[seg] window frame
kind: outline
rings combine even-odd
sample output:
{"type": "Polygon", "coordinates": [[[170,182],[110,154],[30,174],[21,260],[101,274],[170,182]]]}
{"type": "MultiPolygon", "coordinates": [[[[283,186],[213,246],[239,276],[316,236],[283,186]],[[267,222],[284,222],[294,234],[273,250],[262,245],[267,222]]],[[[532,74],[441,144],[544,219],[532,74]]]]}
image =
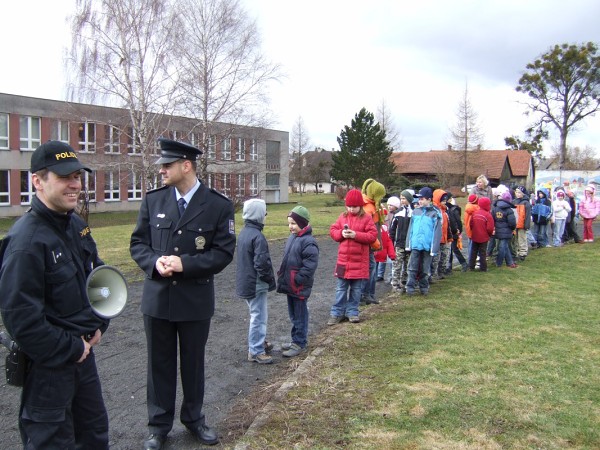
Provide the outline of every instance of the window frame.
{"type": "Polygon", "coordinates": [[[35,192],[31,178],[32,173],[28,170],[20,170],[20,206],[27,206],[31,205],[31,202],[35,192]],[[28,191],[23,190],[23,182],[25,181],[27,183],[28,191]],[[27,178],[24,180],[24,176],[27,178]]]}
{"type": "MultiPolygon", "coordinates": [[[[8,113],[0,112],[0,125],[4,124],[3,123],[2,119],[4,116],[5,120],[6,135],[0,135],[0,150],[10,150],[10,138],[9,140],[10,132],[10,116],[8,113]]],[[[0,127],[0,131],[3,129],[0,127]]]]}
{"type": "Polygon", "coordinates": [[[96,122],[86,121],[84,122],[80,122],[78,126],[78,144],[79,152],[86,153],[96,153],[96,137],[97,135],[96,122]],[[90,129],[92,132],[93,136],[90,136],[90,129]]]}
{"type": "Polygon", "coordinates": [[[11,170],[7,169],[0,169],[0,189],[2,188],[4,174],[6,174],[6,191],[0,190],[0,202],[0,206],[10,206],[10,191],[11,183],[10,185],[11,177],[11,170]],[[5,199],[5,201],[2,200],[5,199]]]}
{"type": "Polygon", "coordinates": [[[109,202],[113,202],[120,201],[120,169],[114,170],[106,170],[104,173],[104,201],[108,203],[109,202]],[[115,183],[114,176],[116,173],[116,190],[115,187],[115,183]]]}
{"type": "Polygon", "coordinates": [[[33,151],[41,145],[41,117],[37,116],[28,116],[24,115],[19,117],[19,149],[22,151],[33,151]],[[37,137],[34,137],[34,132],[36,128],[33,123],[34,119],[37,123],[37,137]],[[24,119],[26,122],[26,136],[23,136],[23,131],[24,119]]]}

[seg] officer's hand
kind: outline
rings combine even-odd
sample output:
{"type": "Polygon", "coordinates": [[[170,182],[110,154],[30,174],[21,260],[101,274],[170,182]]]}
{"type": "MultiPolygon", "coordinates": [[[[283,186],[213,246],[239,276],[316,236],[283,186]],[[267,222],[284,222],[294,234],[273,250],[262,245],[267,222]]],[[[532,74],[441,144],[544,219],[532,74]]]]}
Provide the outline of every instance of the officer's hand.
{"type": "Polygon", "coordinates": [[[167,257],[169,260],[167,264],[171,269],[172,272],[183,272],[183,265],[181,262],[181,257],[172,255],[167,257]]]}
{"type": "Polygon", "coordinates": [[[172,276],[173,272],[172,268],[170,266],[169,256],[163,256],[159,258],[158,258],[155,264],[155,267],[158,273],[163,277],[168,277],[172,276]]]}
{"type": "Polygon", "coordinates": [[[100,343],[102,334],[100,330],[98,328],[95,332],[94,336],[88,341],[91,347],[92,347],[100,343]]]}
{"type": "Polygon", "coordinates": [[[84,344],[84,351],[82,355],[77,362],[78,363],[80,363],[84,361],[89,354],[90,352],[91,345],[85,340],[83,336],[81,338],[84,344]]]}

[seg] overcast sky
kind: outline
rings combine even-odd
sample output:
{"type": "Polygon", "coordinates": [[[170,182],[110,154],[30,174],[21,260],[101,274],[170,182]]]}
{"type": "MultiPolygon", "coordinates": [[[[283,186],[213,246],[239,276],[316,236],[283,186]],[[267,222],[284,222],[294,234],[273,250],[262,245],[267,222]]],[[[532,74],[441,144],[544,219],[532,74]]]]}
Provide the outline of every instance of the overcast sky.
{"type": "MultiPolygon", "coordinates": [[[[256,18],[262,36],[264,52],[270,59],[281,64],[287,77],[271,89],[274,128],[290,131],[298,117],[302,117],[312,145],[338,149],[336,137],[363,106],[374,114],[384,100],[401,137],[403,151],[417,151],[446,148],[449,138],[449,130],[456,122],[457,109],[467,84],[472,106],[477,113],[486,148],[504,148],[504,136],[522,135],[529,122],[515,87],[526,65],[555,44],[567,43],[600,42],[600,2],[596,0],[454,0],[405,1],[397,0],[306,0],[299,2],[276,0],[242,0],[251,16],[256,18]]],[[[64,100],[63,52],[71,39],[65,18],[71,11],[74,0],[35,0],[26,2],[3,2],[4,65],[0,75],[0,92],[64,100]]],[[[600,156],[600,113],[570,136],[568,144],[594,147],[600,156]]],[[[556,145],[557,137],[555,133],[546,146],[556,145]]]]}

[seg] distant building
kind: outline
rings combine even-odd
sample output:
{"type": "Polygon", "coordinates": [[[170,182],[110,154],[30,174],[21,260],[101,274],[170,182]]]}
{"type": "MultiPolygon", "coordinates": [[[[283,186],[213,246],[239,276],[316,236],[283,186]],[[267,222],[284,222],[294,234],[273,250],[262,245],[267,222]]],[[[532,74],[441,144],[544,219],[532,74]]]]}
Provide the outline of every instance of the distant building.
{"type": "Polygon", "coordinates": [[[486,176],[493,187],[500,184],[511,185],[524,185],[528,187],[533,187],[535,176],[535,169],[532,156],[526,150],[478,150],[465,152],[453,150],[434,150],[427,152],[396,152],[391,156],[396,168],[395,173],[416,182],[436,182],[448,188],[462,188],[466,170],[468,183],[475,183],[476,177],[482,174],[486,176]]]}
{"type": "MultiPolygon", "coordinates": [[[[43,99],[0,93],[0,217],[20,216],[29,206],[34,192],[29,171],[31,154],[40,144],[50,139],[65,141],[76,150],[80,159],[94,171],[90,174],[85,173],[85,185],[90,203],[90,212],[134,210],[138,208],[144,192],[160,185],[160,178],[157,174],[149,180],[142,180],[134,168],[140,165],[143,157],[131,130],[128,110],[124,109],[43,99]]],[[[289,132],[251,127],[236,127],[226,124],[214,124],[214,129],[221,130],[210,136],[209,150],[201,157],[207,159],[207,179],[202,181],[232,199],[259,197],[271,203],[288,202],[289,158],[289,132]]],[[[197,120],[178,116],[164,117],[161,125],[165,131],[161,135],[193,144],[200,142],[197,132],[197,120]]],[[[159,159],[157,146],[151,160],[159,159]]]]}
{"type": "Polygon", "coordinates": [[[317,148],[313,151],[308,151],[304,153],[300,157],[296,154],[296,158],[290,160],[290,192],[297,192],[314,193],[318,188],[318,193],[335,193],[335,183],[333,183],[329,174],[332,167],[332,151],[328,151],[321,148],[317,148]]]}

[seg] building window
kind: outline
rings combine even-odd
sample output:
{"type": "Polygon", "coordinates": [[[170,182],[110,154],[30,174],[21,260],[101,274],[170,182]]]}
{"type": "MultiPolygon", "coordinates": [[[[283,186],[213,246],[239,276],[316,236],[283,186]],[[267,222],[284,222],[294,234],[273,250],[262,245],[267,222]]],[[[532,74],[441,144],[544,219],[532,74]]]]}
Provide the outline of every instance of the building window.
{"type": "Polygon", "coordinates": [[[222,192],[226,197],[231,198],[231,175],[229,174],[223,174],[222,177],[222,192]]]}
{"type": "Polygon", "coordinates": [[[128,200],[142,200],[142,177],[134,171],[130,171],[128,179],[128,200]]]}
{"type": "Polygon", "coordinates": [[[5,206],[10,205],[10,170],[0,170],[0,205],[5,206]]]}
{"type": "Polygon", "coordinates": [[[119,171],[105,171],[105,180],[104,197],[105,201],[117,201],[120,199],[120,195],[119,171]]]}
{"type": "Polygon", "coordinates": [[[256,140],[254,139],[252,139],[250,145],[250,160],[253,161],[258,161],[258,153],[257,149],[256,140]]]}
{"type": "Polygon", "coordinates": [[[212,188],[214,188],[215,184],[215,179],[214,174],[210,173],[206,175],[208,176],[207,177],[206,181],[207,187],[212,188]]]}
{"type": "Polygon", "coordinates": [[[70,139],[69,128],[69,122],[67,121],[58,120],[55,124],[55,126],[52,131],[52,139],[60,141],[69,144],[70,139]]]}
{"type": "Polygon", "coordinates": [[[128,132],[128,144],[127,146],[129,155],[141,155],[141,150],[142,148],[140,140],[139,133],[135,130],[129,127],[128,132]]]}
{"type": "Polygon", "coordinates": [[[84,122],[79,124],[78,131],[78,139],[79,151],[84,152],[96,152],[96,124],[92,122],[84,122]]]}
{"type": "Polygon", "coordinates": [[[279,187],[279,179],[280,175],[277,173],[267,173],[266,176],[266,185],[271,188],[274,187],[279,187]]]}
{"type": "Polygon", "coordinates": [[[258,174],[251,174],[250,185],[250,195],[253,196],[257,196],[258,194],[258,174]]]}
{"type": "Polygon", "coordinates": [[[193,133],[193,132],[189,134],[189,136],[190,144],[195,147],[200,149],[203,151],[205,150],[200,146],[202,146],[202,142],[200,138],[198,133],[193,133]]]}
{"type": "Polygon", "coordinates": [[[207,159],[212,160],[216,159],[216,138],[214,135],[210,135],[212,136],[209,136],[208,148],[208,152],[207,159]]]}
{"type": "Polygon", "coordinates": [[[236,197],[241,198],[245,197],[245,175],[243,174],[238,174],[237,179],[236,193],[236,197]]]}
{"type": "Polygon", "coordinates": [[[41,119],[38,117],[22,116],[20,119],[20,150],[35,150],[41,143],[41,119]]]}
{"type": "Polygon", "coordinates": [[[267,170],[280,170],[280,142],[276,141],[266,141],[266,166],[267,170]]]}
{"type": "Polygon", "coordinates": [[[8,114],[4,113],[0,113],[0,149],[9,149],[9,118],[8,114]]]}
{"type": "Polygon", "coordinates": [[[238,146],[237,151],[237,155],[236,160],[239,161],[245,161],[245,154],[246,150],[245,146],[245,142],[244,138],[238,138],[237,143],[238,146]]]}
{"type": "Polygon", "coordinates": [[[105,125],[105,153],[120,154],[120,130],[116,127],[112,125],[105,125]]]}
{"type": "Polygon", "coordinates": [[[231,160],[231,138],[225,138],[222,143],[223,147],[222,156],[222,160],[231,160]]]}
{"type": "Polygon", "coordinates": [[[96,203],[96,171],[90,173],[86,171],[82,171],[84,175],[82,181],[83,185],[82,187],[87,197],[88,202],[92,203],[96,203]]]}
{"type": "Polygon", "coordinates": [[[34,194],[34,190],[33,186],[31,182],[31,172],[27,171],[20,171],[20,205],[30,205],[34,194]]]}

